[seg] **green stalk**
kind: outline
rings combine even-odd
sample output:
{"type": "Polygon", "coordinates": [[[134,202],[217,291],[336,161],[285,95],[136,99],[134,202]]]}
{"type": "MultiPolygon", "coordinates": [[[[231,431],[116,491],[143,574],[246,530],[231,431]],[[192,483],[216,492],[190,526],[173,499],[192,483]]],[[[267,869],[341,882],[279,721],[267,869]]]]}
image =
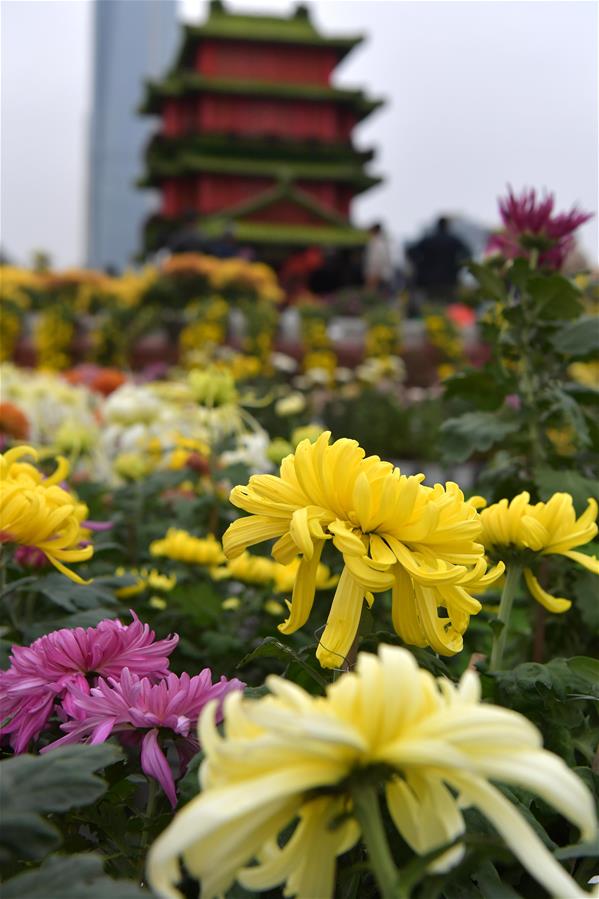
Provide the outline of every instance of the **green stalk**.
{"type": "Polygon", "coordinates": [[[367,849],[369,862],[381,894],[382,899],[401,899],[405,894],[400,890],[399,875],[389,849],[384,829],[376,787],[361,783],[355,783],[351,789],[351,793],[355,816],[360,826],[363,840],[367,849]]]}
{"type": "Polygon", "coordinates": [[[6,564],[7,560],[5,550],[1,543],[0,545],[0,596],[2,596],[6,589],[6,564]]]}
{"type": "Polygon", "coordinates": [[[520,563],[512,562],[507,568],[506,578],[500,602],[497,620],[504,625],[498,632],[494,632],[490,664],[490,671],[497,671],[501,669],[506,642],[509,629],[509,624],[514,597],[519,584],[522,567],[520,563]]]}
{"type": "Polygon", "coordinates": [[[139,849],[141,858],[140,859],[141,868],[139,878],[143,880],[146,859],[145,856],[148,846],[152,825],[152,820],[154,813],[158,796],[158,784],[153,778],[147,777],[148,787],[147,799],[145,811],[143,827],[141,835],[139,849]]]}

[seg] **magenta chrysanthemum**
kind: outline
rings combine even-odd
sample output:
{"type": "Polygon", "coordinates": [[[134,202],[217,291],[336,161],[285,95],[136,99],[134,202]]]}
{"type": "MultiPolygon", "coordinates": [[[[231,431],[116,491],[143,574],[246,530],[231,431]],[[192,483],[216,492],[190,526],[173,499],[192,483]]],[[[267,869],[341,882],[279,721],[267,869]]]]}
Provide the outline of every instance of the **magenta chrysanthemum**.
{"type": "Polygon", "coordinates": [[[504,228],[502,232],[491,237],[487,250],[497,251],[507,258],[512,259],[520,257],[529,258],[533,248],[538,252],[539,264],[549,268],[560,269],[573,244],[573,232],[582,224],[591,218],[592,214],[582,212],[574,208],[568,213],[554,214],[554,196],[550,194],[538,200],[534,189],[523,191],[520,196],[516,196],[510,187],[508,197],[499,201],[499,208],[504,228]]]}
{"type": "Polygon", "coordinates": [[[95,627],[58,630],[37,639],[29,647],[13,646],[8,670],[0,672],[0,720],[8,722],[1,728],[0,734],[10,736],[10,742],[16,753],[25,751],[30,741],[40,735],[54,709],[59,705],[70,715],[68,688],[74,684],[86,693],[100,675],[107,677],[118,677],[126,666],[131,672],[157,680],[167,674],[170,654],[179,640],[177,634],[156,642],[154,632],[131,611],[133,622],[127,626],[116,620],[103,620],[95,627]]]}
{"type": "Polygon", "coordinates": [[[69,743],[88,741],[92,744],[104,742],[112,733],[122,733],[128,745],[141,743],[141,767],[146,774],[159,782],[172,805],[176,806],[175,780],[169,763],[158,741],[170,736],[178,750],[180,774],[185,770],[188,760],[200,749],[195,728],[200,712],[209,700],[220,699],[233,690],[243,689],[245,684],[236,679],[227,680],[224,676],[213,685],[211,671],[207,667],[197,676],[169,674],[156,685],[146,677],[141,678],[125,667],[118,678],[99,679],[98,684],[87,693],[75,687],[70,688],[74,719],[61,725],[67,735],[45,747],[44,751],[69,743]],[[170,735],[164,734],[165,730],[171,731],[170,735]]]}

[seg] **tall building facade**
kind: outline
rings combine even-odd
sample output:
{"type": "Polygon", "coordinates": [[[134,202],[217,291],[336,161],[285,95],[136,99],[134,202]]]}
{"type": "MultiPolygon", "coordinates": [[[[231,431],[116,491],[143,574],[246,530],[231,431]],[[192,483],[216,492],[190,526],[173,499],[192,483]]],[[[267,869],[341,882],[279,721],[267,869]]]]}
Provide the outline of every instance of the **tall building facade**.
{"type": "Polygon", "coordinates": [[[87,265],[100,269],[125,267],[140,249],[142,226],[152,204],[152,198],[140,191],[136,185],[142,163],[144,147],[152,127],[137,114],[145,78],[163,76],[174,54],[179,32],[176,0],[94,0],[94,23],[93,100],[90,135],[88,192],[87,265]]]}
{"type": "Polygon", "coordinates": [[[220,0],[212,0],[205,22],[184,27],[179,53],[166,78],[148,80],[141,112],[159,117],[160,124],[146,151],[144,186],[160,190],[160,210],[149,219],[144,233],[148,252],[169,244],[169,236],[194,222],[204,235],[216,237],[230,231],[238,241],[271,254],[276,246],[282,253],[311,245],[338,247],[360,246],[367,236],[351,224],[351,198],[380,181],[366,170],[374,151],[356,149],[351,135],[356,125],[382,104],[361,91],[335,87],[330,79],[338,63],[362,40],[362,35],[328,36],[320,33],[311,18],[309,8],[300,5],[288,16],[232,13],[220,0]]]}

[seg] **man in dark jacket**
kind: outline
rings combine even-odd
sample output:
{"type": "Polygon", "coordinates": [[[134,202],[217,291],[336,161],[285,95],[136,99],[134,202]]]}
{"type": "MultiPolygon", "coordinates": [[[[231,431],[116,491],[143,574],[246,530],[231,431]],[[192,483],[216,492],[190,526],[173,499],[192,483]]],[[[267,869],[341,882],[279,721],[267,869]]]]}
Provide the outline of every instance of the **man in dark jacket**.
{"type": "Polygon", "coordinates": [[[407,254],[414,271],[413,283],[415,288],[429,300],[451,302],[454,297],[460,269],[471,255],[470,249],[458,238],[449,231],[448,218],[442,217],[438,220],[435,230],[407,249],[407,254]]]}

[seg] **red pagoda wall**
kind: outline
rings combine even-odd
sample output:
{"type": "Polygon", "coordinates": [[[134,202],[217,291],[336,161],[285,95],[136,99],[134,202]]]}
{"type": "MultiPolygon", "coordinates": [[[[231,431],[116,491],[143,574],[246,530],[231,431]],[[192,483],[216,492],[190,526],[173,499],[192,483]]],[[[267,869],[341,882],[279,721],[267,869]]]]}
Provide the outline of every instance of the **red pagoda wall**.
{"type": "Polygon", "coordinates": [[[256,222],[260,223],[310,225],[322,226],[324,224],[322,217],[318,216],[307,208],[299,206],[290,200],[282,199],[264,209],[261,209],[243,216],[244,220],[256,222]]]}
{"type": "Polygon", "coordinates": [[[219,174],[196,175],[195,197],[198,211],[204,214],[209,214],[217,212],[224,208],[232,207],[250,199],[274,186],[273,178],[261,178],[219,174]]]}
{"type": "MultiPolygon", "coordinates": [[[[167,217],[179,216],[193,209],[203,215],[209,215],[235,206],[258,196],[274,186],[276,182],[273,178],[262,178],[214,173],[165,179],[162,186],[162,214],[167,217]]],[[[348,185],[319,181],[299,180],[296,186],[326,208],[348,218],[353,189],[348,185]]],[[[252,219],[269,222],[286,221],[301,223],[314,220],[314,215],[291,201],[285,200],[252,214],[252,219]],[[286,218],[282,214],[283,203],[290,214],[286,218]]]]}
{"type": "Polygon", "coordinates": [[[279,44],[255,43],[240,41],[216,41],[204,40],[197,49],[195,64],[195,70],[205,76],[240,79],[252,79],[258,81],[327,85],[337,61],[337,55],[334,49],[323,47],[311,47],[283,46],[279,44]]]}
{"type": "Polygon", "coordinates": [[[296,100],[292,103],[282,99],[266,97],[245,97],[231,95],[203,94],[196,97],[170,99],[165,102],[163,110],[163,134],[169,137],[178,137],[189,133],[228,134],[251,137],[265,136],[296,140],[307,140],[314,139],[325,142],[344,142],[349,140],[357,119],[351,110],[331,103],[306,100],[296,100]]]}

